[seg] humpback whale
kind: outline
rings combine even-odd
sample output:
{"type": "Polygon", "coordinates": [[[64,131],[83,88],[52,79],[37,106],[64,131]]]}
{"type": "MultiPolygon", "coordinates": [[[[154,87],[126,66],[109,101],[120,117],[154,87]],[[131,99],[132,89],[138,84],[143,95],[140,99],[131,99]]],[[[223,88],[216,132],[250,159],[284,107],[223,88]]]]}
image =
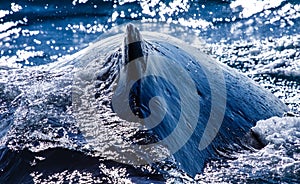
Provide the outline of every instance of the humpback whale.
{"type": "MultiPolygon", "coordinates": [[[[259,86],[246,76],[216,61],[200,50],[172,36],[162,33],[145,31],[141,31],[132,24],[128,24],[125,29],[125,34],[121,33],[104,37],[76,56],[82,61],[75,77],[73,92],[73,100],[74,112],[78,114],[77,119],[81,129],[87,140],[92,139],[93,144],[98,134],[93,134],[98,126],[96,121],[102,118],[108,111],[116,117],[116,121],[124,121],[126,126],[137,125],[140,132],[147,132],[146,136],[150,134],[155,136],[144,141],[137,141],[130,147],[130,151],[123,151],[124,147],[107,148],[106,152],[111,149],[118,150],[121,155],[116,160],[125,163],[139,165],[163,161],[167,157],[173,157],[180,168],[192,176],[202,171],[206,163],[211,160],[230,156],[231,151],[253,147],[257,148],[264,145],[255,139],[255,134],[249,130],[260,120],[267,119],[274,116],[281,116],[288,111],[287,106],[272,94],[259,86]],[[96,106],[99,110],[89,110],[90,99],[102,102],[96,106]],[[153,148],[166,148],[168,154],[158,151],[152,155],[153,148]],[[93,119],[95,111],[99,111],[99,117],[93,119]],[[84,62],[88,60],[95,60],[91,63],[84,62]],[[87,94],[83,88],[90,89],[87,94]],[[90,115],[82,116],[83,112],[90,115]],[[104,56],[100,53],[109,53],[104,56]],[[142,153],[147,155],[139,157],[142,153]]],[[[107,145],[102,145],[100,150],[104,150],[107,145]]]]}

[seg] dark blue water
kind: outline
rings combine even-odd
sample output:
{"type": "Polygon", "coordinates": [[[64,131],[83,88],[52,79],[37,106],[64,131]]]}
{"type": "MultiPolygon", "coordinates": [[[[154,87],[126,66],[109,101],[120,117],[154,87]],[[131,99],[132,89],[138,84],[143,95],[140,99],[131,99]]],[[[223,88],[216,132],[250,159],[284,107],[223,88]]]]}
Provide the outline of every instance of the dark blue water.
{"type": "Polygon", "coordinates": [[[257,0],[249,2],[240,0],[232,1],[167,1],[163,3],[126,1],[117,2],[109,1],[104,2],[87,0],[83,1],[23,1],[0,2],[0,142],[0,183],[30,183],[51,182],[121,183],[175,182],[182,183],[204,182],[211,183],[231,182],[280,183],[298,183],[300,179],[300,129],[299,118],[276,118],[259,123],[253,130],[269,144],[264,148],[255,152],[245,151],[232,154],[233,160],[209,162],[206,168],[194,178],[179,169],[170,161],[149,167],[136,167],[118,163],[94,154],[89,148],[84,147],[84,139],[78,132],[78,128],[66,113],[71,103],[70,93],[61,83],[68,84],[71,79],[63,72],[44,73],[38,70],[31,71],[26,68],[52,63],[77,52],[87,46],[112,27],[135,20],[142,20],[150,22],[167,22],[185,26],[205,42],[205,52],[225,64],[242,72],[270,91],[290,107],[292,116],[297,116],[300,111],[300,5],[298,1],[270,0],[261,1],[257,0]],[[47,94],[47,99],[38,96],[41,94],[47,94]],[[46,87],[47,81],[55,86],[46,87]]]}

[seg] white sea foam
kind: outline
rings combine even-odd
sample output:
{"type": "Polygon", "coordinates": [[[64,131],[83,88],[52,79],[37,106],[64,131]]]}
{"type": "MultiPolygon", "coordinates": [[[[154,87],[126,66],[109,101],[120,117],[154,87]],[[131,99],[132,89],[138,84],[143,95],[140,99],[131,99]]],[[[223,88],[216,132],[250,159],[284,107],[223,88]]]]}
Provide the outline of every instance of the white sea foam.
{"type": "Polygon", "coordinates": [[[196,176],[196,180],[207,183],[234,183],[244,181],[241,183],[260,183],[263,181],[271,181],[275,183],[281,182],[286,183],[298,183],[295,181],[299,181],[300,171],[300,117],[273,117],[269,119],[258,121],[256,126],[251,129],[258,135],[258,137],[261,141],[267,144],[265,147],[260,150],[252,151],[245,151],[233,154],[237,159],[227,161],[226,163],[216,161],[208,164],[204,171],[204,173],[196,176]]]}
{"type": "Polygon", "coordinates": [[[264,143],[274,144],[276,145],[293,144],[300,146],[300,117],[285,117],[281,118],[277,117],[272,117],[272,118],[265,120],[258,121],[256,126],[252,128],[253,131],[258,135],[259,135],[260,140],[264,143]]]}

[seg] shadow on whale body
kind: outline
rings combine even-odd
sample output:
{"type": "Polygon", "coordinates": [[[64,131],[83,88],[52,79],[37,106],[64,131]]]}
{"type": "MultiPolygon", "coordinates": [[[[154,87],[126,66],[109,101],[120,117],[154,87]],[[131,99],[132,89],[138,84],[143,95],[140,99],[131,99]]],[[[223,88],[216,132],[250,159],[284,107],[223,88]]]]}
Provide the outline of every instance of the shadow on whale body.
{"type": "Polygon", "coordinates": [[[282,116],[288,109],[282,102],[270,93],[256,85],[250,79],[234,70],[216,62],[200,51],[174,38],[160,33],[150,34],[144,39],[138,29],[130,23],[126,28],[122,53],[123,68],[120,72],[111,106],[120,118],[130,121],[138,121],[145,125],[146,129],[158,136],[157,144],[161,143],[168,148],[175,158],[180,168],[192,176],[202,171],[205,165],[209,160],[224,157],[229,157],[231,151],[242,149],[249,147],[259,148],[263,146],[250,131],[257,121],[269,118],[273,116],[282,116]]]}

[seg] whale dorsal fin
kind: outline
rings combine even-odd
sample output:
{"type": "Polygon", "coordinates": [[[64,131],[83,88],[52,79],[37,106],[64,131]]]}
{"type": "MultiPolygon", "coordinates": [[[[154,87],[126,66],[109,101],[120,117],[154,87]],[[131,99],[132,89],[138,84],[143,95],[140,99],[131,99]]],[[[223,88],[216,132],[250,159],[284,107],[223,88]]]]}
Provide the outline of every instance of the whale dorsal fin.
{"type": "Polygon", "coordinates": [[[128,24],[126,27],[124,39],[123,51],[124,61],[125,61],[124,63],[126,64],[131,61],[141,57],[144,55],[143,48],[143,42],[142,36],[140,32],[137,27],[132,24],[128,24]]]}

